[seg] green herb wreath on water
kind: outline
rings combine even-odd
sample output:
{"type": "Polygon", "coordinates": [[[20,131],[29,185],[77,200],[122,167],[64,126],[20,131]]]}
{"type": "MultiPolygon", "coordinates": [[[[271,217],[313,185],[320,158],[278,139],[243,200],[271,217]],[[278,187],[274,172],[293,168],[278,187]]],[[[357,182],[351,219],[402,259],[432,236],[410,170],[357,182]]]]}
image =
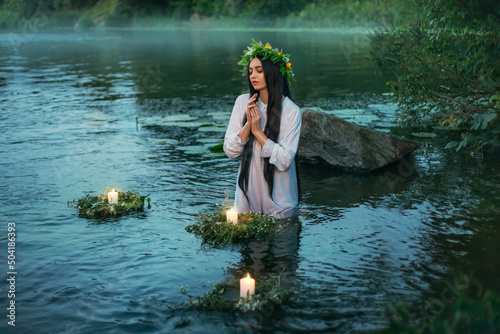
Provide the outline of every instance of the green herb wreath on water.
{"type": "Polygon", "coordinates": [[[125,192],[117,190],[118,194],[118,204],[108,204],[108,195],[109,189],[106,188],[102,194],[86,194],[84,197],[67,202],[68,206],[78,209],[78,214],[80,217],[91,218],[97,218],[116,217],[134,212],[139,212],[144,211],[145,203],[146,198],[148,203],[148,208],[151,208],[149,194],[145,196],[141,196],[138,192],[130,191],[125,192]]]}
{"type": "Polygon", "coordinates": [[[263,239],[275,233],[283,228],[283,225],[274,218],[270,216],[258,213],[238,213],[238,223],[234,224],[226,221],[226,212],[227,206],[223,205],[221,209],[212,213],[202,213],[194,218],[198,221],[194,224],[185,227],[187,232],[192,233],[199,237],[206,243],[216,246],[222,246],[243,241],[250,239],[263,239]]]}
{"type": "Polygon", "coordinates": [[[194,297],[188,294],[186,287],[180,287],[181,294],[188,296],[190,300],[181,304],[181,305],[200,310],[228,312],[238,311],[243,312],[247,312],[260,311],[269,307],[270,305],[277,306],[281,305],[291,294],[296,292],[294,288],[286,288],[281,285],[281,275],[271,275],[267,278],[256,280],[255,295],[250,296],[250,298],[231,298],[230,295],[233,294],[239,295],[239,280],[214,283],[213,289],[202,296],[198,296],[194,297]]]}

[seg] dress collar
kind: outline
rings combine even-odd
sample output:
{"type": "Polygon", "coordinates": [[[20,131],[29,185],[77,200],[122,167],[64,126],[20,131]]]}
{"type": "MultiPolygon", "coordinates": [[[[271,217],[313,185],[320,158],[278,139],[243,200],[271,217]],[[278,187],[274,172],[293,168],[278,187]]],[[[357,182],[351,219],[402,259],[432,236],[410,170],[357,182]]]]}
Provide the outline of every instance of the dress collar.
{"type": "Polygon", "coordinates": [[[267,104],[263,103],[261,99],[260,98],[258,99],[259,109],[262,111],[266,111],[267,109],[267,104]]]}

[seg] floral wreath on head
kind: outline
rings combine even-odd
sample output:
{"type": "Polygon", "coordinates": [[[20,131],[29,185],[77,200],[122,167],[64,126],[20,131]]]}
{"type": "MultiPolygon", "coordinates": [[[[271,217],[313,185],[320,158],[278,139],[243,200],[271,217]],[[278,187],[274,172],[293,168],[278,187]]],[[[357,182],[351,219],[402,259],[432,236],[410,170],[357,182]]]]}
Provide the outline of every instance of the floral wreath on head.
{"type": "Polygon", "coordinates": [[[267,42],[265,45],[261,42],[257,42],[253,39],[251,46],[248,46],[246,51],[245,49],[241,59],[237,64],[243,66],[243,69],[241,71],[243,76],[247,76],[248,68],[249,64],[253,58],[260,57],[264,60],[268,59],[275,64],[279,65],[279,70],[290,87],[292,77],[294,76],[293,70],[289,61],[290,54],[287,54],[280,50],[276,48],[273,49],[271,45],[267,42]]]}

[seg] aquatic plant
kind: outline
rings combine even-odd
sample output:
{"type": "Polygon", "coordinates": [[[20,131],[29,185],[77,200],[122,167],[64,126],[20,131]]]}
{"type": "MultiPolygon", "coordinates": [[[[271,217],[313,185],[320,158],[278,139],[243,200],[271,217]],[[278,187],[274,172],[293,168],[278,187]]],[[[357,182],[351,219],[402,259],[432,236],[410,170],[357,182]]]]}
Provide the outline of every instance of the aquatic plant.
{"type": "Polygon", "coordinates": [[[497,292],[486,289],[477,281],[462,274],[460,281],[467,282],[467,287],[463,292],[455,288],[441,293],[441,299],[432,298],[424,307],[411,307],[407,302],[400,302],[389,313],[389,323],[387,327],[379,330],[365,332],[363,333],[378,334],[405,333],[411,334],[428,333],[432,334],[453,333],[500,333],[500,296],[497,292]]]}
{"type": "Polygon", "coordinates": [[[203,242],[216,246],[223,246],[229,244],[236,243],[250,239],[263,239],[284,228],[276,219],[270,216],[258,213],[238,213],[238,223],[227,222],[226,213],[227,206],[223,205],[220,210],[210,213],[201,213],[195,217],[197,223],[186,226],[186,231],[194,234],[198,237],[202,238],[203,242]]]}
{"type": "Polygon", "coordinates": [[[212,290],[201,296],[194,297],[188,294],[186,287],[181,287],[180,293],[189,297],[189,302],[182,303],[183,306],[200,310],[228,312],[238,311],[241,312],[257,312],[281,305],[295,290],[293,287],[286,288],[281,285],[281,275],[271,275],[269,277],[256,280],[256,293],[248,298],[243,298],[231,299],[229,295],[239,293],[239,280],[220,282],[215,283],[212,290]]]}
{"type": "Polygon", "coordinates": [[[210,152],[215,153],[224,153],[223,146],[224,142],[222,140],[222,142],[209,148],[210,152]]]}
{"type": "Polygon", "coordinates": [[[145,196],[141,196],[138,192],[130,191],[123,192],[118,190],[118,204],[112,204],[108,203],[108,195],[109,189],[105,189],[102,194],[86,194],[84,197],[67,202],[68,206],[78,209],[78,214],[80,217],[91,218],[97,218],[116,217],[133,212],[137,212],[144,211],[145,199],[147,199],[148,204],[148,208],[151,208],[149,194],[145,196]]]}

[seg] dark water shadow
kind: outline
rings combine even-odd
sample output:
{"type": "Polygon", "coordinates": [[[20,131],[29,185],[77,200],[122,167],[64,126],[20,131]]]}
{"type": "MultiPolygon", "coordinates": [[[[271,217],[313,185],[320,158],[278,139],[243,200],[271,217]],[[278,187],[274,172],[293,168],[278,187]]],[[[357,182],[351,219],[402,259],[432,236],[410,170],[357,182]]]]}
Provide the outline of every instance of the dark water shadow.
{"type": "Polygon", "coordinates": [[[387,195],[400,193],[410,188],[412,182],[419,177],[418,173],[414,165],[414,160],[412,156],[401,159],[383,168],[374,171],[370,173],[352,173],[326,167],[301,164],[299,168],[301,180],[301,185],[303,193],[303,203],[314,203],[314,205],[333,205],[335,207],[350,207],[374,198],[380,198],[387,195]]]}
{"type": "Polygon", "coordinates": [[[300,234],[302,227],[301,223],[298,217],[292,217],[294,218],[284,219],[277,222],[283,225],[283,229],[264,240],[253,240],[243,245],[240,250],[242,258],[236,266],[228,268],[228,273],[236,278],[244,277],[248,273],[257,279],[269,277],[270,274],[277,275],[281,275],[281,281],[283,285],[290,286],[294,284],[296,272],[298,265],[298,256],[300,245],[300,234]]]}

